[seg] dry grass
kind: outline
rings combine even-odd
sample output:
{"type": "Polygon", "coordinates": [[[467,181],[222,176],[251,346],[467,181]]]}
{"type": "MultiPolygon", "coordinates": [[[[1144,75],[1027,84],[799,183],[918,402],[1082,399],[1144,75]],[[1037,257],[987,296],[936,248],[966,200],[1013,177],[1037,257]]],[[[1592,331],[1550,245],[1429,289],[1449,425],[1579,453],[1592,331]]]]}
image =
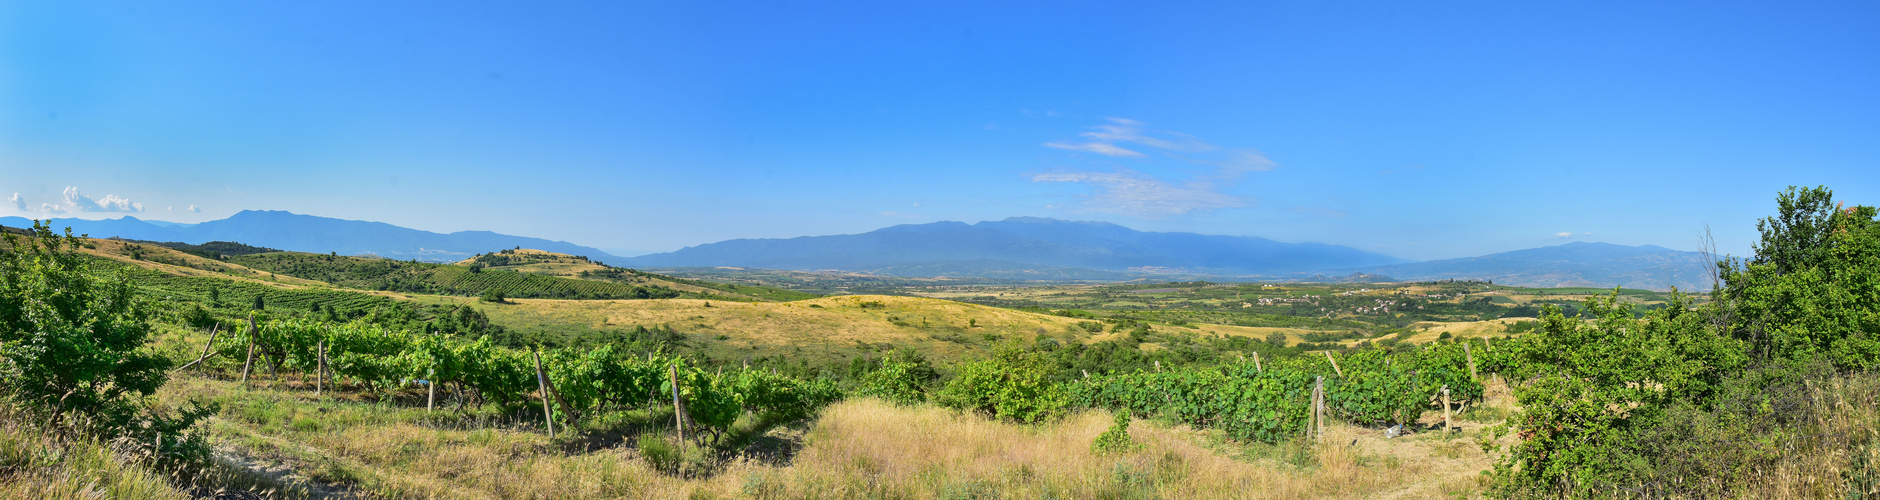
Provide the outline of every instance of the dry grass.
{"type": "Polygon", "coordinates": [[[1880,376],[1868,374],[1837,377],[1810,385],[1810,402],[1815,421],[1803,423],[1812,437],[1792,444],[1773,470],[1758,471],[1759,480],[1750,483],[1742,498],[1880,498],[1880,376]]]}
{"type": "Polygon", "coordinates": [[[0,498],[19,499],[177,499],[188,498],[187,494],[171,485],[165,476],[118,456],[107,444],[92,440],[57,435],[37,426],[38,418],[6,402],[0,402],[0,498]]]}
{"type": "MultiPolygon", "coordinates": [[[[986,348],[999,339],[1015,338],[1029,341],[1040,334],[1068,342],[1091,342],[1102,339],[1076,326],[1084,320],[921,297],[859,296],[827,297],[787,302],[730,302],[693,299],[613,300],[512,299],[513,305],[478,307],[497,323],[526,330],[572,326],[600,330],[663,325],[706,338],[727,337],[718,343],[758,353],[792,351],[802,348],[854,350],[861,345],[899,345],[916,347],[933,359],[948,360],[986,348]]],[[[400,296],[419,302],[471,304],[475,298],[420,296],[400,296]]],[[[1193,329],[1156,328],[1195,333],[1193,329]]]]}
{"type": "Polygon", "coordinates": [[[1525,321],[1535,321],[1535,318],[1511,317],[1480,321],[1466,322],[1443,322],[1427,321],[1414,323],[1408,327],[1415,332],[1408,335],[1399,335],[1400,340],[1421,343],[1428,343],[1438,340],[1442,333],[1448,333],[1455,338],[1475,338],[1505,335],[1505,327],[1510,324],[1525,321]]]}
{"type": "Polygon", "coordinates": [[[831,408],[809,434],[811,444],[781,480],[784,497],[827,497],[948,498],[964,492],[985,493],[994,498],[1355,498],[1384,494],[1427,478],[1441,461],[1428,458],[1387,458],[1379,452],[1394,447],[1418,447],[1407,439],[1386,443],[1361,429],[1338,426],[1329,431],[1326,441],[1317,445],[1244,446],[1215,443],[1201,433],[1138,423],[1130,431],[1139,449],[1124,454],[1101,455],[1091,452],[1090,443],[1111,424],[1108,414],[1097,412],[1075,415],[1057,423],[1033,427],[1004,424],[933,408],[899,408],[875,400],[856,400],[831,408]],[[1252,458],[1229,456],[1237,451],[1252,458]]]}

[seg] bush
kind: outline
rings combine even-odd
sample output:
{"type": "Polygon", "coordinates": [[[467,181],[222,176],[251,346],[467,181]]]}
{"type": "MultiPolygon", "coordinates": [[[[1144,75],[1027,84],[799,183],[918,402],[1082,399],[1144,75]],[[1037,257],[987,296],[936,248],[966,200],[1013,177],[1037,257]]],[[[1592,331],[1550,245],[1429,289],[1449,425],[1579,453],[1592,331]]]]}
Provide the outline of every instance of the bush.
{"type": "Polygon", "coordinates": [[[103,436],[121,436],[158,459],[192,462],[206,459],[207,449],[198,438],[184,433],[198,420],[215,412],[213,407],[196,406],[173,417],[140,410],[143,397],[153,394],[166,380],[171,362],[144,349],[151,330],[148,307],[136,300],[135,289],[123,271],[105,278],[94,275],[78,249],[84,243],[69,232],[56,236],[45,223],[36,222],[28,238],[6,235],[7,248],[0,252],[0,389],[29,405],[47,410],[50,423],[103,436]]]}
{"type": "Polygon", "coordinates": [[[1037,422],[1060,415],[1067,402],[1064,391],[1053,379],[1056,369],[1047,353],[1026,350],[1007,343],[995,348],[994,357],[962,366],[955,377],[935,395],[936,402],[948,408],[973,412],[1000,419],[1026,423],[1037,422]]]}
{"type": "Polygon", "coordinates": [[[1135,449],[1136,445],[1128,434],[1128,429],[1131,418],[1127,411],[1115,411],[1113,425],[1093,441],[1092,452],[1100,455],[1105,454],[1126,452],[1135,449]]]}
{"type": "Polygon", "coordinates": [[[864,395],[879,397],[899,405],[911,405],[926,401],[928,388],[938,378],[938,374],[927,360],[911,349],[903,349],[884,359],[881,367],[861,376],[859,392],[864,395]]]}

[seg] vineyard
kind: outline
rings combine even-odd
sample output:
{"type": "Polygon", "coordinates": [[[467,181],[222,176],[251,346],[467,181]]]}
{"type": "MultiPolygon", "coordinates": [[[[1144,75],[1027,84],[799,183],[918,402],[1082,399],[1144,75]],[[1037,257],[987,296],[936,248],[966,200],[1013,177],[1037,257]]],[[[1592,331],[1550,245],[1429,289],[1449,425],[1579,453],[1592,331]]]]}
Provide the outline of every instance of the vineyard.
{"type": "Polygon", "coordinates": [[[715,295],[682,292],[658,285],[644,286],[565,278],[461,266],[287,252],[238,256],[230,260],[247,267],[351,288],[414,293],[471,296],[497,290],[510,298],[605,299],[709,298],[717,300],[736,300],[715,295]]]}
{"type": "Polygon", "coordinates": [[[158,300],[173,303],[180,301],[201,303],[252,304],[258,296],[269,307],[298,310],[308,310],[316,306],[345,311],[367,311],[383,306],[392,306],[399,303],[389,298],[354,291],[307,287],[297,288],[283,288],[252,282],[211,277],[181,276],[160,271],[146,270],[123,266],[136,284],[149,296],[158,300]]]}
{"type": "Polygon", "coordinates": [[[1367,350],[1337,357],[1312,355],[1206,366],[1201,365],[1165,370],[1096,376],[1067,385],[1071,406],[1121,410],[1143,417],[1165,414],[1197,428],[1219,428],[1235,440],[1274,443],[1304,434],[1310,419],[1312,395],[1316,381],[1322,376],[1328,417],[1363,426],[1415,424],[1424,411],[1436,408],[1439,393],[1446,387],[1457,402],[1480,400],[1484,387],[1470,371],[1470,358],[1487,349],[1464,350],[1466,345],[1451,343],[1401,351],[1367,350]]]}
{"type": "Polygon", "coordinates": [[[417,333],[356,322],[343,324],[295,319],[260,322],[215,338],[206,358],[220,356],[222,366],[232,369],[240,359],[244,378],[249,371],[265,368],[271,372],[297,372],[319,379],[323,365],[329,375],[379,394],[412,384],[433,384],[458,396],[459,404],[492,405],[505,414],[527,410],[535,403],[552,404],[555,419],[570,423],[601,413],[645,408],[679,398],[688,420],[718,438],[742,415],[752,414],[778,421],[800,420],[843,396],[832,381],[799,379],[755,369],[708,370],[688,358],[650,353],[640,356],[607,345],[596,349],[553,349],[534,352],[495,346],[488,337],[471,340],[446,335],[417,333]]]}

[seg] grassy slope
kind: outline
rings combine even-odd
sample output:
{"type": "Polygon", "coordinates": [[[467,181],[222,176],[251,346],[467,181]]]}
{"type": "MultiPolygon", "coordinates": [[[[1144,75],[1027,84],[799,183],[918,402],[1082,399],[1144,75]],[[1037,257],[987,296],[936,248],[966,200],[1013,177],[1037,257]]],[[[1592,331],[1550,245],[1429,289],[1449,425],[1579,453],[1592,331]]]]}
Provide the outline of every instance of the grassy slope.
{"type": "MultiPolygon", "coordinates": [[[[1065,341],[1087,342],[1107,338],[1108,333],[1094,335],[1076,326],[1083,320],[927,298],[896,296],[839,296],[789,302],[744,303],[686,299],[615,301],[588,301],[520,299],[513,304],[481,308],[494,322],[513,329],[530,330],[572,329],[597,331],[667,324],[712,346],[707,351],[719,358],[776,354],[846,357],[862,355],[895,346],[912,346],[939,360],[953,360],[972,352],[984,352],[999,340],[1016,338],[1028,341],[1041,334],[1065,341]],[[880,307],[861,307],[865,303],[880,303],[880,307]]],[[[469,304],[472,298],[414,295],[407,298],[420,302],[469,304]]]]}

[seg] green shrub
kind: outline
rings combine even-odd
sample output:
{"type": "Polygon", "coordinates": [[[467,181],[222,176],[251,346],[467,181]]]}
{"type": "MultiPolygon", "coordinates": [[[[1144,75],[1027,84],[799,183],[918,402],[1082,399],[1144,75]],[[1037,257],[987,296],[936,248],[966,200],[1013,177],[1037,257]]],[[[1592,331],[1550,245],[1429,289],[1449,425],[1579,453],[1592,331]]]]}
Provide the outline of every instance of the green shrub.
{"type": "Polygon", "coordinates": [[[45,223],[35,222],[31,237],[5,236],[7,248],[0,251],[0,389],[51,413],[45,416],[54,423],[107,437],[125,437],[131,445],[163,461],[198,463],[207,458],[207,447],[196,434],[186,432],[198,420],[214,413],[216,408],[197,405],[173,415],[141,411],[143,397],[153,394],[166,380],[171,361],[144,348],[151,331],[149,308],[138,300],[128,275],[123,270],[106,278],[94,275],[85,256],[76,250],[84,243],[69,232],[56,236],[45,223]]]}
{"type": "Polygon", "coordinates": [[[879,397],[894,403],[904,405],[917,404],[926,401],[929,386],[938,378],[938,373],[925,358],[917,352],[910,349],[903,349],[884,359],[881,367],[861,376],[859,392],[864,395],[879,397]]]}
{"type": "Polygon", "coordinates": [[[1128,429],[1131,418],[1127,411],[1115,411],[1113,425],[1094,440],[1092,447],[1093,453],[1100,454],[1121,453],[1130,451],[1138,447],[1131,438],[1128,429]]]}
{"type": "Polygon", "coordinates": [[[1000,419],[1026,423],[1038,422],[1059,415],[1067,403],[1064,390],[1052,379],[1057,370],[1047,353],[1025,350],[1009,343],[996,348],[992,359],[977,361],[960,367],[956,376],[937,393],[935,399],[941,406],[978,413],[1000,419]]]}

